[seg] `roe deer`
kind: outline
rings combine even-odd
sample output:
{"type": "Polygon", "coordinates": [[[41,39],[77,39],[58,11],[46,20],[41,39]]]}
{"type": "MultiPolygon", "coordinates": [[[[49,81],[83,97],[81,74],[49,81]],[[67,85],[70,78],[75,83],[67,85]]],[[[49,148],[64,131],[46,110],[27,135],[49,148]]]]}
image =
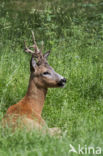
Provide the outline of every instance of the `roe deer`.
{"type": "Polygon", "coordinates": [[[39,49],[37,46],[34,35],[33,31],[32,33],[33,41],[33,46],[30,46],[30,48],[27,47],[25,43],[25,52],[29,53],[32,55],[30,63],[30,73],[31,71],[29,82],[28,89],[26,94],[23,99],[18,102],[18,103],[13,105],[9,107],[5,116],[3,119],[3,123],[13,127],[15,128],[18,127],[22,127],[23,124],[28,129],[33,129],[35,128],[41,130],[44,128],[42,127],[47,127],[47,129],[45,132],[45,134],[48,130],[49,134],[54,135],[54,134],[59,132],[59,129],[57,128],[48,128],[46,125],[45,121],[42,119],[41,115],[44,103],[48,88],[61,87],[62,87],[65,85],[66,81],[66,79],[54,71],[52,67],[48,65],[47,58],[51,52],[49,51],[44,54],[39,49]],[[20,119],[20,123],[17,122],[18,119],[20,119]],[[35,50],[31,50],[32,47],[35,50]],[[35,57],[35,61],[34,59],[35,57]]]}

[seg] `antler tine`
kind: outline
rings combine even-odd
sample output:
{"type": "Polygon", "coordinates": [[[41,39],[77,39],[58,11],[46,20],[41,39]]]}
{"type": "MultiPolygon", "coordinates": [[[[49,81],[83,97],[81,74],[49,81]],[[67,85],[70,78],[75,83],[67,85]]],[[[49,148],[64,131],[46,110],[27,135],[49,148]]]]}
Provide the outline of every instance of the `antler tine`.
{"type": "Polygon", "coordinates": [[[40,51],[36,43],[35,38],[34,32],[32,30],[32,34],[33,44],[34,42],[33,46],[30,46],[35,49],[35,53],[40,53],[40,51]]]}
{"type": "Polygon", "coordinates": [[[31,56],[37,58],[38,62],[39,63],[43,61],[43,55],[41,49],[40,51],[36,43],[35,38],[33,30],[32,33],[33,45],[28,48],[26,45],[26,42],[24,42],[25,46],[25,52],[30,53],[33,55],[31,56]],[[31,48],[35,49],[33,50],[29,49],[31,48]]]}
{"type": "Polygon", "coordinates": [[[34,54],[34,51],[33,51],[26,46],[26,42],[24,41],[25,48],[25,52],[29,53],[34,54]]]}
{"type": "Polygon", "coordinates": [[[35,32],[31,31],[32,32],[32,36],[34,44],[36,44],[34,33],[35,32]]]}

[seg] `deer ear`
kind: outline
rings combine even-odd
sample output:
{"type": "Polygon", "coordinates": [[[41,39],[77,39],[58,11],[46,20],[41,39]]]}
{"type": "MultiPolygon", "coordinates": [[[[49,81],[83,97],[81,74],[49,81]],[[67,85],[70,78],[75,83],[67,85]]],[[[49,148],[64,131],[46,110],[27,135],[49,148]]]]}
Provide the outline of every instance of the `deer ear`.
{"type": "Polygon", "coordinates": [[[36,63],[36,62],[33,57],[32,57],[30,61],[30,71],[35,71],[36,63]]]}
{"type": "Polygon", "coordinates": [[[45,59],[47,59],[50,53],[50,51],[48,51],[43,55],[45,59]]]}

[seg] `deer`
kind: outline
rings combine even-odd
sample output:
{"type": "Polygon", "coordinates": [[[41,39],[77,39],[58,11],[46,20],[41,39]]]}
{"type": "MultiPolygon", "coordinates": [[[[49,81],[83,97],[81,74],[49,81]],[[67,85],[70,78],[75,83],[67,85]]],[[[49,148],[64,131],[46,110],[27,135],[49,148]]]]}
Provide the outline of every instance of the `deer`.
{"type": "Polygon", "coordinates": [[[50,135],[54,135],[61,132],[59,128],[49,128],[44,120],[41,115],[43,109],[44,103],[48,89],[49,88],[53,88],[64,87],[66,83],[66,79],[62,76],[55,72],[53,68],[49,65],[47,59],[50,53],[50,51],[47,51],[47,52],[43,54],[41,49],[38,48],[35,38],[33,30],[32,33],[33,45],[29,47],[28,47],[25,42],[25,52],[31,54],[30,67],[30,75],[28,88],[26,93],[24,97],[18,103],[13,105],[9,107],[2,121],[3,121],[3,125],[7,125],[9,127],[13,127],[14,129],[20,127],[21,127],[24,125],[27,129],[32,130],[43,131],[43,133],[49,133],[50,135]],[[44,127],[46,127],[46,130],[44,130],[44,127]],[[16,122],[19,120],[21,122],[16,122]]]}

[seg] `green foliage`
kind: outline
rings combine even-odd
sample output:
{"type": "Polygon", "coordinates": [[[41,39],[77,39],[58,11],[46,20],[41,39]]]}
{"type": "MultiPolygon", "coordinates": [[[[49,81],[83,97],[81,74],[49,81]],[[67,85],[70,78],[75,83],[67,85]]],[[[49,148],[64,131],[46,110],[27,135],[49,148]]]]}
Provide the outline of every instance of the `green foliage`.
{"type": "MultiPolygon", "coordinates": [[[[29,64],[30,56],[29,56],[23,52],[24,44],[25,39],[28,45],[32,42],[31,34],[31,30],[34,30],[37,42],[40,47],[42,42],[44,42],[44,51],[51,49],[51,55],[48,60],[50,65],[60,74],[67,78],[67,84],[65,88],[49,89],[46,100],[43,112],[43,116],[49,127],[60,127],[63,132],[61,138],[46,136],[42,136],[35,132],[17,131],[13,133],[8,129],[4,130],[0,127],[0,155],[4,156],[11,155],[17,156],[21,155],[30,156],[34,155],[41,156],[69,156],[69,143],[77,147],[79,143],[84,146],[99,146],[103,148],[102,140],[103,140],[103,83],[103,43],[103,13],[102,9],[103,3],[99,0],[98,1],[92,0],[88,1],[74,0],[60,0],[59,2],[56,0],[52,1],[42,1],[43,3],[36,1],[30,1],[28,5],[28,0],[20,1],[2,0],[0,6],[0,118],[2,118],[8,107],[17,102],[25,95],[27,88],[29,77],[29,64]]],[[[70,154],[74,156],[76,154],[70,154]]]]}

